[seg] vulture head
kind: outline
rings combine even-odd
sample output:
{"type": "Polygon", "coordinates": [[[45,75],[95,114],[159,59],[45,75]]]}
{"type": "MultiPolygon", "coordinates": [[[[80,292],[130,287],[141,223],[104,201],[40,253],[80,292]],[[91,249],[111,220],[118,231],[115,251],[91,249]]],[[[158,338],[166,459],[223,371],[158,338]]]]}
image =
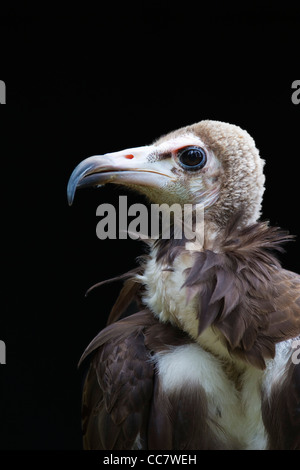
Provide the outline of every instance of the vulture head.
{"type": "MultiPolygon", "coordinates": [[[[250,135],[238,126],[217,121],[205,120],[172,132],[162,137],[150,145],[87,158],[75,168],[70,178],[67,191],[69,203],[72,203],[76,188],[103,185],[109,183],[125,185],[147,196],[151,203],[184,204],[200,204],[204,209],[204,242],[200,254],[183,251],[175,256],[172,255],[172,243],[153,244],[142,274],[136,276],[136,280],[144,284],[146,293],[142,300],[162,322],[170,322],[185,331],[196,340],[206,344],[211,342],[210,329],[200,336],[208,326],[215,325],[218,318],[217,344],[224,343],[224,336],[228,345],[237,346],[249,325],[249,320],[245,317],[247,309],[234,321],[235,329],[231,324],[233,318],[228,322],[228,310],[235,311],[238,295],[242,296],[247,287],[227,280],[232,278],[227,272],[235,271],[237,261],[230,260],[229,265],[218,258],[212,261],[208,272],[199,272],[199,265],[206,266],[205,260],[211,251],[220,253],[224,249],[216,242],[227,229],[230,221],[238,214],[238,228],[245,227],[254,223],[260,215],[264,183],[263,167],[264,163],[250,135]],[[222,308],[224,321],[220,321],[222,308]],[[204,291],[206,300],[202,300],[204,291]],[[223,269],[217,268],[220,263],[223,269]],[[227,304],[232,303],[232,308],[227,304]],[[212,271],[215,266],[216,272],[212,271]]],[[[215,333],[212,342],[216,343],[215,333]]]]}
{"type": "Polygon", "coordinates": [[[72,203],[76,188],[101,185],[112,183],[124,185],[145,194],[152,203],[182,204],[203,204],[205,213],[205,219],[215,224],[217,229],[224,227],[234,213],[243,212],[242,224],[248,224],[257,220],[260,214],[262,198],[264,187],[263,162],[253,140],[246,131],[235,125],[216,121],[205,120],[170,133],[160,138],[151,145],[89,157],[77,166],[71,176],[68,186],[68,201],[72,203]]]}

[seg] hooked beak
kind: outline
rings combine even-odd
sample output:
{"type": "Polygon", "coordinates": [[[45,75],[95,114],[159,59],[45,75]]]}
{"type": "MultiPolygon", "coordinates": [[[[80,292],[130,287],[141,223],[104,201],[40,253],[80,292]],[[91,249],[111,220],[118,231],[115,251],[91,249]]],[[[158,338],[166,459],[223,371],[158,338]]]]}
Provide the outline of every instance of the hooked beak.
{"type": "Polygon", "coordinates": [[[156,150],[154,146],[144,146],[102,155],[98,155],[90,157],[84,160],[74,169],[69,180],[67,190],[67,194],[69,205],[73,202],[76,189],[86,187],[103,185],[109,183],[139,186],[150,186],[156,188],[161,188],[165,186],[172,180],[174,181],[174,174],[170,171],[170,167],[166,160],[157,161],[148,157],[156,155],[156,150]]]}

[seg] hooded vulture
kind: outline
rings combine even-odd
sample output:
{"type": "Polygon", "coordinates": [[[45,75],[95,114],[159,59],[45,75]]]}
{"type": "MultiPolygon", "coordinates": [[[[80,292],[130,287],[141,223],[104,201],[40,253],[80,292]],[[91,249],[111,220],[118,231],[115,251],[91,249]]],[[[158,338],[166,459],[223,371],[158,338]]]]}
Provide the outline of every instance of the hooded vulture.
{"type": "Polygon", "coordinates": [[[202,205],[204,209],[203,241],[197,248],[189,249],[184,236],[180,239],[173,237],[148,240],[149,249],[138,267],[123,277],[124,285],[108,319],[108,325],[92,341],[84,352],[81,361],[89,356],[90,364],[84,385],[82,403],[83,440],[85,449],[162,449],[166,450],[227,449],[300,449],[300,362],[298,353],[300,342],[300,276],[281,267],[276,254],[290,237],[287,233],[259,220],[264,186],[263,162],[252,138],[238,126],[216,121],[205,120],[167,134],[150,145],[87,158],[75,168],[68,183],[68,200],[72,203],[76,188],[114,183],[124,185],[145,195],[152,204],[202,205]],[[135,301],[137,312],[126,316],[126,308],[135,301]]]}

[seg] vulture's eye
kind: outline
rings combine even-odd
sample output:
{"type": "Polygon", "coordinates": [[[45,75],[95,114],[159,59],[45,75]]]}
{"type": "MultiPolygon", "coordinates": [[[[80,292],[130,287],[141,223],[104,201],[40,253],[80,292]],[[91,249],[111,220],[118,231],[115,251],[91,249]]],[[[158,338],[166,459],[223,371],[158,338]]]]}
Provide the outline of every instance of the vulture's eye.
{"type": "Polygon", "coordinates": [[[178,157],[179,163],[182,167],[183,168],[187,170],[198,170],[204,167],[207,161],[205,152],[202,148],[198,147],[187,147],[178,152],[178,157]]]}

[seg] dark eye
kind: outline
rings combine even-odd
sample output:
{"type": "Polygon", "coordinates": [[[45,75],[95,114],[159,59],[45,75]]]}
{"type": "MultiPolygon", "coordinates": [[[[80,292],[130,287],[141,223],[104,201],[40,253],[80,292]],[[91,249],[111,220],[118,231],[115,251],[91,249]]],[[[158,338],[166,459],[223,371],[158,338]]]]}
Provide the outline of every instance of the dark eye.
{"type": "Polygon", "coordinates": [[[207,160],[205,151],[202,148],[198,147],[188,147],[178,152],[178,158],[179,162],[182,167],[183,168],[187,170],[193,170],[191,171],[202,169],[205,165],[207,160]]]}

